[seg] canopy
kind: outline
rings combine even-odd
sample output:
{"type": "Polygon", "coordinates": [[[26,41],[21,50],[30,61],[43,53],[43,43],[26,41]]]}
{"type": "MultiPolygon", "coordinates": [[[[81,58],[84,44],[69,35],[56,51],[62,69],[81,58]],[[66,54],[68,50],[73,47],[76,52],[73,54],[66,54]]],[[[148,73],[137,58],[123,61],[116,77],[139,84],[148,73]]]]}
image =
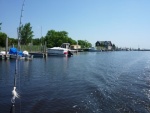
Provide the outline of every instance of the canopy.
{"type": "Polygon", "coordinates": [[[23,52],[21,51],[19,51],[15,48],[10,48],[9,53],[10,54],[17,54],[21,56],[23,55],[23,52]]]}
{"type": "Polygon", "coordinates": [[[18,55],[23,56],[23,52],[21,51],[17,51],[18,55]]]}
{"type": "Polygon", "coordinates": [[[10,48],[9,53],[10,54],[17,54],[17,49],[15,48],[10,48]]]}

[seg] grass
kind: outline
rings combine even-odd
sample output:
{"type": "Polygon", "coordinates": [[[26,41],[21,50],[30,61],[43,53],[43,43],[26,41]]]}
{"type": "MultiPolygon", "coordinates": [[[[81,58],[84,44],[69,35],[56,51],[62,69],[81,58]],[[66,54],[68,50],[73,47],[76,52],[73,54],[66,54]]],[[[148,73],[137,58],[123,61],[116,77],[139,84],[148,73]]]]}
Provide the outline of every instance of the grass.
{"type": "MultiPolygon", "coordinates": [[[[39,45],[31,45],[33,46],[27,45],[21,45],[21,51],[25,51],[25,50],[29,52],[44,52],[44,48],[46,47],[39,45]]],[[[0,47],[0,51],[5,51],[5,47],[0,47]]],[[[13,47],[11,45],[10,47],[9,45],[8,50],[13,47]]],[[[17,45],[14,45],[15,48],[17,48],[17,45]]]]}

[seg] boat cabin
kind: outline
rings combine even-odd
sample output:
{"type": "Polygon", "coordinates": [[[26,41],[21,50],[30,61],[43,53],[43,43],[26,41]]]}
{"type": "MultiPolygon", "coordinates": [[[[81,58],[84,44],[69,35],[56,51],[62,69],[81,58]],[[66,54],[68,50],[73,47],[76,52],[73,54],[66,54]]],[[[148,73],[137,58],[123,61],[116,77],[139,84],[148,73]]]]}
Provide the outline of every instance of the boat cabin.
{"type": "Polygon", "coordinates": [[[61,48],[69,49],[70,48],[70,44],[68,43],[63,43],[61,46],[61,48]]]}

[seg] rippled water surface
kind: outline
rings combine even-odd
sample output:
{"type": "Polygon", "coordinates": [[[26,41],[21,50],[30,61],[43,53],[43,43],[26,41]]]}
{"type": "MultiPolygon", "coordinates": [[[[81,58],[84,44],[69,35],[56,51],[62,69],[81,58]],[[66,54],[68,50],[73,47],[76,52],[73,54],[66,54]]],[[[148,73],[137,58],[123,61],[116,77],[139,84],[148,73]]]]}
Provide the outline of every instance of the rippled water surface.
{"type": "MultiPolygon", "coordinates": [[[[117,52],[81,53],[68,58],[66,57],[48,57],[47,59],[39,58],[35,58],[31,61],[26,61],[22,60],[18,62],[17,89],[20,95],[20,99],[16,99],[16,113],[150,113],[150,52],[142,52],[134,51],[132,52],[117,52]]],[[[0,113],[9,113],[11,105],[11,99],[12,95],[11,93],[13,86],[13,78],[15,74],[15,60],[0,60],[0,113]]]]}

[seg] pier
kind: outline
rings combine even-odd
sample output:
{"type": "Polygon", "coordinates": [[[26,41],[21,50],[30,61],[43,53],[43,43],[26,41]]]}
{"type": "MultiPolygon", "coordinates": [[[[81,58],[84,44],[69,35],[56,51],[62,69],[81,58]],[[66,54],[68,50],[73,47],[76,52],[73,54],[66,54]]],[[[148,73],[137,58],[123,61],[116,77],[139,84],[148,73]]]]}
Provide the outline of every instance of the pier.
{"type": "Polygon", "coordinates": [[[8,60],[9,58],[10,60],[10,56],[11,55],[8,54],[4,55],[4,59],[8,60]]]}
{"type": "Polygon", "coordinates": [[[33,55],[33,58],[47,58],[48,54],[47,56],[47,53],[35,52],[31,52],[28,54],[33,55]]]}

